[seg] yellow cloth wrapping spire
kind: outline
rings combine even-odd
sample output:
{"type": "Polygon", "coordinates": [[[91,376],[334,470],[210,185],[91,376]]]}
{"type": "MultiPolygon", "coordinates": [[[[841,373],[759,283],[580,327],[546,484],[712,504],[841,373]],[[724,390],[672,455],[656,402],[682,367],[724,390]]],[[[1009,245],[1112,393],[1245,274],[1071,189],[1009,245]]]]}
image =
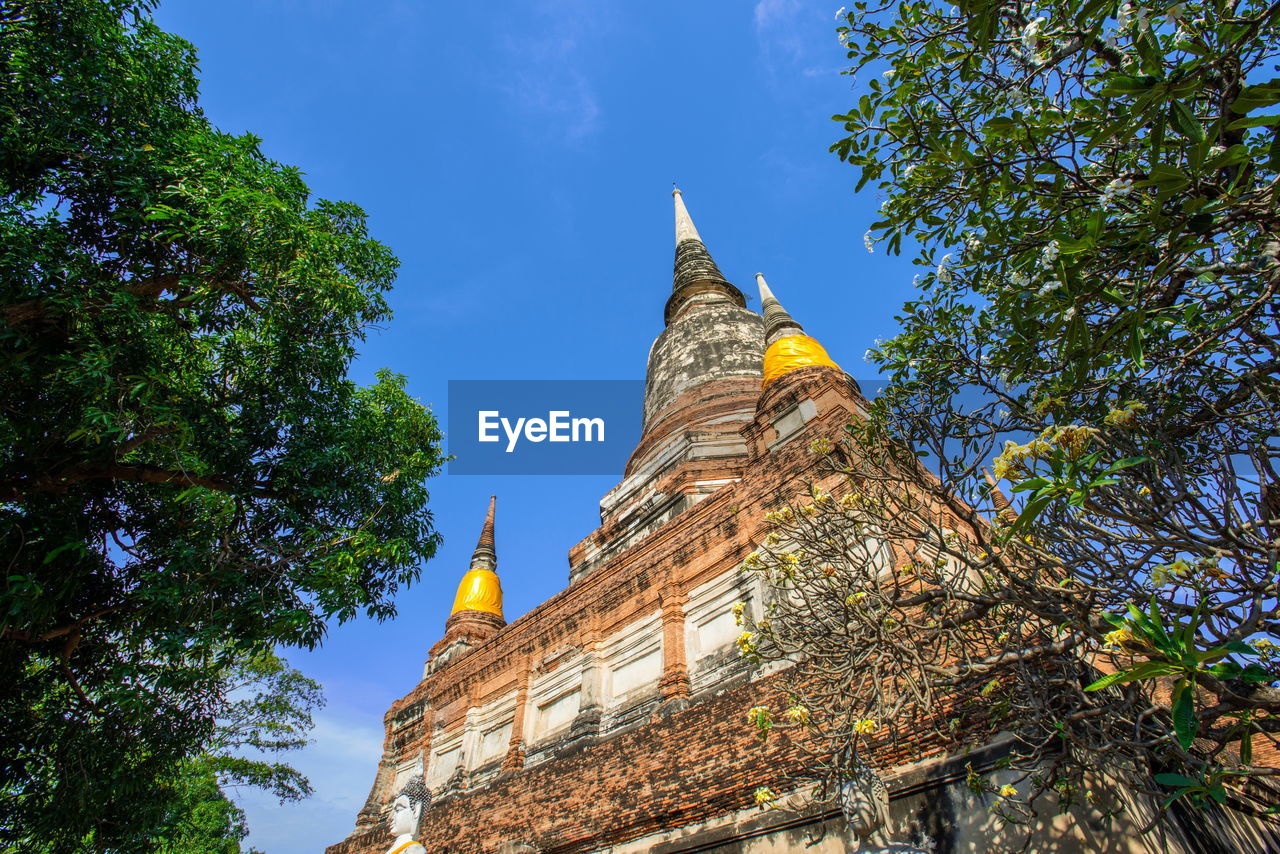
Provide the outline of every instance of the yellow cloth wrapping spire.
{"type": "Polygon", "coordinates": [[[503,618],[502,601],[502,593],[499,578],[494,570],[481,567],[469,570],[463,577],[459,585],[452,609],[451,615],[464,611],[476,611],[493,614],[503,618]]]}
{"type": "Polygon", "coordinates": [[[767,348],[764,355],[763,380],[762,387],[766,387],[781,376],[795,369],[812,365],[820,365],[839,369],[818,341],[806,335],[791,335],[777,340],[767,348]]]}

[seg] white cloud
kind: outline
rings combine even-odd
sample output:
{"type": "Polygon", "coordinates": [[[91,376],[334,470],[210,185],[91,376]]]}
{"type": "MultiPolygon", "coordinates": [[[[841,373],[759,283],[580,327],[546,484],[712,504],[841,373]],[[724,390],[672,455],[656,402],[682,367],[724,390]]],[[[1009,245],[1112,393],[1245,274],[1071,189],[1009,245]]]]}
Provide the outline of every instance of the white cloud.
{"type": "Polygon", "coordinates": [[[779,57],[792,62],[800,60],[806,50],[802,35],[801,16],[802,5],[800,0],[758,0],[754,8],[754,20],[756,32],[767,60],[771,66],[779,57]]]}
{"type": "Polygon", "coordinates": [[[833,59],[842,55],[837,43],[831,4],[822,0],[758,0],[754,7],[754,23],[757,40],[765,66],[777,86],[786,89],[799,78],[817,78],[823,76],[833,59]]]}
{"type": "Polygon", "coordinates": [[[577,142],[594,133],[599,127],[600,110],[595,93],[584,74],[573,65],[569,51],[540,60],[535,67],[518,73],[507,90],[508,95],[514,99],[522,111],[533,114],[542,120],[553,135],[561,135],[566,141],[577,142]]]}
{"type": "Polygon", "coordinates": [[[773,26],[780,22],[794,16],[800,7],[799,0],[759,0],[756,5],[754,11],[755,24],[758,30],[773,26]]]}
{"type": "Polygon", "coordinates": [[[518,65],[518,70],[506,77],[500,85],[517,110],[540,124],[547,135],[575,144],[593,134],[600,126],[602,111],[587,68],[586,45],[601,37],[606,21],[601,5],[591,0],[556,0],[538,5],[536,15],[522,19],[519,31],[505,36],[505,51],[518,65]]]}

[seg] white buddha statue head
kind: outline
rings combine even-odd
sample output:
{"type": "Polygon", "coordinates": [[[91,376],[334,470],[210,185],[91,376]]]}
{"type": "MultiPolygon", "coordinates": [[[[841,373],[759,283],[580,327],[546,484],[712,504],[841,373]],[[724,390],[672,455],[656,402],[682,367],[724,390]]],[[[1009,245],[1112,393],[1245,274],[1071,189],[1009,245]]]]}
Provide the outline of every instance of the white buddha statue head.
{"type": "Polygon", "coordinates": [[[392,835],[397,838],[411,836],[416,833],[423,806],[430,804],[430,795],[423,782],[421,775],[416,775],[407,782],[393,802],[389,822],[392,835]]]}
{"type": "Polygon", "coordinates": [[[413,834],[416,830],[419,811],[407,795],[400,795],[394,801],[390,818],[390,829],[393,836],[398,837],[413,834]]]}

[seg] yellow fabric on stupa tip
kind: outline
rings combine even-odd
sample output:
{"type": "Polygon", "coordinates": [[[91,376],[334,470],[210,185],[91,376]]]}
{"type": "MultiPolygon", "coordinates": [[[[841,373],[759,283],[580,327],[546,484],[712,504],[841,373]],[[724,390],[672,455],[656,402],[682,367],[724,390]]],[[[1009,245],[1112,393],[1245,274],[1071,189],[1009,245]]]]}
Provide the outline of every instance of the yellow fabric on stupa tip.
{"type": "Polygon", "coordinates": [[[468,571],[461,580],[450,615],[465,611],[478,611],[503,616],[502,603],[502,593],[498,575],[492,569],[476,568],[468,571]]]}
{"type": "Polygon", "coordinates": [[[839,369],[819,342],[806,335],[792,335],[777,340],[766,349],[764,356],[763,380],[762,387],[766,387],[782,375],[799,368],[814,365],[826,366],[839,369]]]}

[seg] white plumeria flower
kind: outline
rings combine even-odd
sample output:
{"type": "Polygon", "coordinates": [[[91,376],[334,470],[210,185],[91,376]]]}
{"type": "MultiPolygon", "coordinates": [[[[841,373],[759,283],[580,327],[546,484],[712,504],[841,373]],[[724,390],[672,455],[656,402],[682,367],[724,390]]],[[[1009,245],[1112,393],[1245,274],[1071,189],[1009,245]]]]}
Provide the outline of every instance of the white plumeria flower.
{"type": "Polygon", "coordinates": [[[1042,249],[1040,261],[1042,267],[1050,269],[1060,254],[1059,243],[1057,240],[1052,240],[1042,249]]]}
{"type": "Polygon", "coordinates": [[[866,250],[870,253],[874,253],[874,240],[871,232],[869,229],[864,235],[863,240],[866,250]]]}
{"type": "Polygon", "coordinates": [[[1022,33],[1022,41],[1024,49],[1030,52],[1034,52],[1038,44],[1040,37],[1040,30],[1046,21],[1045,17],[1037,17],[1026,25],[1022,33]]]}
{"type": "Polygon", "coordinates": [[[1029,276],[1020,272],[1014,272],[1009,275],[1009,282],[1018,288],[1024,288],[1030,285],[1031,281],[1029,276]]]}
{"type": "Polygon", "coordinates": [[[1117,196],[1123,197],[1127,195],[1132,191],[1133,183],[1132,179],[1124,178],[1117,178],[1108,183],[1100,197],[1103,206],[1110,206],[1114,201],[1117,196]]]}
{"type": "Polygon", "coordinates": [[[846,16],[846,7],[842,5],[836,12],[834,16],[835,20],[839,20],[846,16]]]}
{"type": "Polygon", "coordinates": [[[951,253],[947,253],[942,258],[936,269],[936,279],[941,282],[950,282],[952,277],[948,267],[951,257],[951,253]]]}
{"type": "Polygon", "coordinates": [[[1138,6],[1133,5],[1131,12],[1135,25],[1139,31],[1150,31],[1150,23],[1146,10],[1138,6]]]}
{"type": "Polygon", "coordinates": [[[1036,295],[1039,297],[1044,297],[1061,288],[1063,284],[1059,281],[1055,280],[1049,280],[1038,290],[1036,295]]]}
{"type": "Polygon", "coordinates": [[[882,77],[886,79],[891,79],[895,73],[895,69],[890,69],[882,72],[882,77]]]}
{"type": "Polygon", "coordinates": [[[1063,315],[1064,319],[1068,321],[1073,320],[1077,313],[1076,307],[1071,307],[1066,310],[1063,315]]]}

